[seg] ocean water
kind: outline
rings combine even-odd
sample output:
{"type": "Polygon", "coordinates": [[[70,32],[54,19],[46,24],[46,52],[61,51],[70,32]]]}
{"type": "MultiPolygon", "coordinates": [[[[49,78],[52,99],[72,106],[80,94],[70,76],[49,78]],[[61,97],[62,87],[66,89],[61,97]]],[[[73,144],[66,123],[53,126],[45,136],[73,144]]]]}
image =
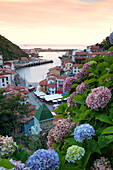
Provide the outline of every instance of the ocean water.
{"type": "Polygon", "coordinates": [[[58,66],[62,65],[60,63],[60,59],[58,57],[63,55],[64,54],[66,53],[64,52],[40,52],[39,55],[44,57],[43,58],[43,59],[52,60],[53,60],[53,63],[49,63],[41,65],[34,66],[28,67],[20,68],[16,70],[20,75],[22,77],[30,83],[28,84],[36,83],[40,83],[38,82],[46,78],[47,73],[49,68],[56,67],[54,66],[58,66]]]}

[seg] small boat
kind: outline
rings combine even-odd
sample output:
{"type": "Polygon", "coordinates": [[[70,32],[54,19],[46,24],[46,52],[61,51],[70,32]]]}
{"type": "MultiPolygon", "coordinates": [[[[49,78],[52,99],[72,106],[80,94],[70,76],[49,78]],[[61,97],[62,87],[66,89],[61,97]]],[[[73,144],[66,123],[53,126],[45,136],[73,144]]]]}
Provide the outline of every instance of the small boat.
{"type": "Polygon", "coordinates": [[[35,89],[35,87],[29,87],[28,90],[30,92],[34,91],[35,89]]]}

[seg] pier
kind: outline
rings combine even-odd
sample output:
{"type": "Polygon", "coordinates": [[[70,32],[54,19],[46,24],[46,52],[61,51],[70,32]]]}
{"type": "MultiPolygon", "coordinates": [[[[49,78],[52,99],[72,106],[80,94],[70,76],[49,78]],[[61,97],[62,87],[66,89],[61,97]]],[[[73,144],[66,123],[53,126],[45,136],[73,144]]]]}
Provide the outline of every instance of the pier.
{"type": "Polygon", "coordinates": [[[38,61],[26,63],[22,63],[14,64],[14,65],[16,69],[24,67],[29,67],[39,65],[50,63],[53,63],[53,60],[41,60],[43,61],[38,61]]]}

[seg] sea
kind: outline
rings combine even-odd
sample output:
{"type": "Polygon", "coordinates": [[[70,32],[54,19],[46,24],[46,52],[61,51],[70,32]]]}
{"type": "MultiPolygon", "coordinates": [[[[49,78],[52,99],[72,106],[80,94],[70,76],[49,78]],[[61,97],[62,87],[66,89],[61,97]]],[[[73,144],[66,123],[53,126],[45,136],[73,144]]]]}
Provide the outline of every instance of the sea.
{"type": "MultiPolygon", "coordinates": [[[[50,70],[48,69],[56,66],[60,66],[61,64],[59,57],[60,57],[66,53],[64,52],[41,52],[40,51],[39,56],[43,56],[42,59],[53,60],[53,63],[49,63],[41,65],[34,66],[28,67],[20,68],[16,70],[20,76],[30,84],[39,84],[40,81],[45,79],[47,75],[47,72],[50,70]]],[[[20,45],[20,48],[25,49],[31,49],[36,48],[49,49],[47,48],[56,49],[80,49],[82,50],[86,48],[86,46],[84,45],[72,45],[74,46],[68,45],[58,45],[60,46],[56,45],[20,45]]]]}

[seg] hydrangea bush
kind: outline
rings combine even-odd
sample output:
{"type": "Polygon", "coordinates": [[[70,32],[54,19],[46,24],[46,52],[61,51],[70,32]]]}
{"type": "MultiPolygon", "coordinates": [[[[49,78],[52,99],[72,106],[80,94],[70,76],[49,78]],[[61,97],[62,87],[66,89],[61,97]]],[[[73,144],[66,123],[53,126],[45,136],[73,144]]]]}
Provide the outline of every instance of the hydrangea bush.
{"type": "Polygon", "coordinates": [[[7,158],[11,155],[12,155],[15,150],[14,146],[16,146],[16,143],[14,142],[12,137],[7,137],[9,136],[3,137],[5,136],[0,136],[0,158],[3,158],[1,159],[6,158],[7,158]]]}
{"type": "MultiPolygon", "coordinates": [[[[76,124],[74,126],[71,130],[67,131],[65,136],[64,130],[60,129],[63,133],[63,138],[62,136],[60,141],[53,138],[56,133],[59,137],[60,133],[57,128],[53,128],[49,134],[48,142],[50,142],[50,144],[55,150],[59,154],[60,164],[60,169],[83,169],[90,170],[92,166],[95,170],[98,169],[98,164],[101,168],[101,164],[104,165],[103,168],[107,167],[107,169],[113,169],[113,94],[113,51],[110,51],[111,47],[108,52],[100,56],[96,56],[95,58],[86,60],[84,65],[81,66],[81,71],[74,76],[73,78],[69,78],[65,79],[64,84],[64,90],[69,93],[62,98],[64,99],[68,97],[68,102],[59,106],[56,110],[60,113],[56,117],[61,116],[65,119],[72,116],[73,121],[71,122],[76,124]],[[78,156],[75,148],[80,147],[84,149],[83,155],[82,153],[80,159],[77,159],[77,156],[79,157],[79,153],[78,156]],[[99,157],[102,157],[99,161],[99,157]],[[102,158],[105,157],[105,160],[102,158]],[[108,158],[108,162],[106,158],[108,158]]],[[[67,125],[67,126],[69,130],[69,126],[67,125]]]]}
{"type": "Polygon", "coordinates": [[[53,150],[38,149],[35,153],[34,151],[34,154],[30,156],[26,163],[27,167],[28,167],[33,170],[36,170],[34,169],[39,170],[37,169],[42,170],[56,170],[54,169],[59,168],[59,163],[60,165],[58,154],[53,150]]]}

